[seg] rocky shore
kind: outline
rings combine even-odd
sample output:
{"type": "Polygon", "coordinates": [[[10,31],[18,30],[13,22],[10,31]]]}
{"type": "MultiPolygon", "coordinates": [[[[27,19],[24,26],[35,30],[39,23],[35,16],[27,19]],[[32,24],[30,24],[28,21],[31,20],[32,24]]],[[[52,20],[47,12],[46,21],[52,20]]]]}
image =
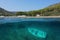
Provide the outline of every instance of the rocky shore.
{"type": "Polygon", "coordinates": [[[0,18],[60,18],[60,16],[0,16],[0,18]]]}

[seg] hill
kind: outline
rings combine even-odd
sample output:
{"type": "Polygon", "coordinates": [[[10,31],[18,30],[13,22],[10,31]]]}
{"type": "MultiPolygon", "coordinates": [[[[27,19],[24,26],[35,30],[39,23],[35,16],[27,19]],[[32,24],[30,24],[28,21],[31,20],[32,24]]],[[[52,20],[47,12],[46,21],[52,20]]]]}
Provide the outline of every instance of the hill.
{"type": "Polygon", "coordinates": [[[59,3],[49,6],[48,7],[41,10],[38,10],[41,12],[42,16],[60,16],[60,3],[59,3]]]}
{"type": "Polygon", "coordinates": [[[36,11],[32,10],[34,11],[24,12],[17,12],[16,15],[23,15],[32,16],[36,16],[38,14],[41,16],[60,16],[60,3],[56,3],[58,4],[54,4],[47,7],[39,10],[34,10],[36,11]]]}
{"type": "Polygon", "coordinates": [[[14,13],[6,10],[2,8],[0,8],[0,16],[13,16],[14,14],[14,13]]]}

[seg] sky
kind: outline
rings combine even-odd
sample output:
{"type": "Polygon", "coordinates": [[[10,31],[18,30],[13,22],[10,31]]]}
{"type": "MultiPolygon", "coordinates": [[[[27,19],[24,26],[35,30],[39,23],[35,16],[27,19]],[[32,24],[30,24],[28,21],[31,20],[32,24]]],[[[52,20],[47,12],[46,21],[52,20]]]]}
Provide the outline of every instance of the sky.
{"type": "Polygon", "coordinates": [[[49,6],[50,5],[57,3],[59,3],[60,1],[60,0],[0,0],[0,7],[5,9],[9,11],[26,11],[37,10],[42,9],[49,6]]]}

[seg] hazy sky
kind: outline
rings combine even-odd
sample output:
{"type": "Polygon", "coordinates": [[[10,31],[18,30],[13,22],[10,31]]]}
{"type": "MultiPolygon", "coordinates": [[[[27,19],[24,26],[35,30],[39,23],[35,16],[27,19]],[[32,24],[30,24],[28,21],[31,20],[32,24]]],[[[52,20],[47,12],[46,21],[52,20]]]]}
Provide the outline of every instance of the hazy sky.
{"type": "Polygon", "coordinates": [[[60,1],[60,0],[0,0],[0,7],[1,7],[9,11],[24,11],[35,10],[44,8],[52,4],[59,3],[60,1]]]}

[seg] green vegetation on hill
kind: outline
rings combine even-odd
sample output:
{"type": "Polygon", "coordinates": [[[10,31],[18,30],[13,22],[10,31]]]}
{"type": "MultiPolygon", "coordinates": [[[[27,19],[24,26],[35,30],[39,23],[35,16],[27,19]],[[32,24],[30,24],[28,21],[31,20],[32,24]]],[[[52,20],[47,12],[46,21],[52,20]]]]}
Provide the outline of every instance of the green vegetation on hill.
{"type": "Polygon", "coordinates": [[[25,12],[19,11],[21,12],[16,12],[14,15],[12,12],[8,12],[4,10],[1,11],[1,8],[0,11],[0,15],[9,16],[17,16],[21,15],[32,16],[36,16],[38,14],[41,16],[60,16],[60,3],[56,3],[58,4],[51,5],[43,9],[30,11],[25,12]]]}
{"type": "Polygon", "coordinates": [[[36,16],[38,14],[41,16],[60,16],[60,3],[56,4],[55,4],[43,9],[39,10],[32,11],[26,12],[17,12],[16,15],[23,15],[32,16],[36,16]]]}

